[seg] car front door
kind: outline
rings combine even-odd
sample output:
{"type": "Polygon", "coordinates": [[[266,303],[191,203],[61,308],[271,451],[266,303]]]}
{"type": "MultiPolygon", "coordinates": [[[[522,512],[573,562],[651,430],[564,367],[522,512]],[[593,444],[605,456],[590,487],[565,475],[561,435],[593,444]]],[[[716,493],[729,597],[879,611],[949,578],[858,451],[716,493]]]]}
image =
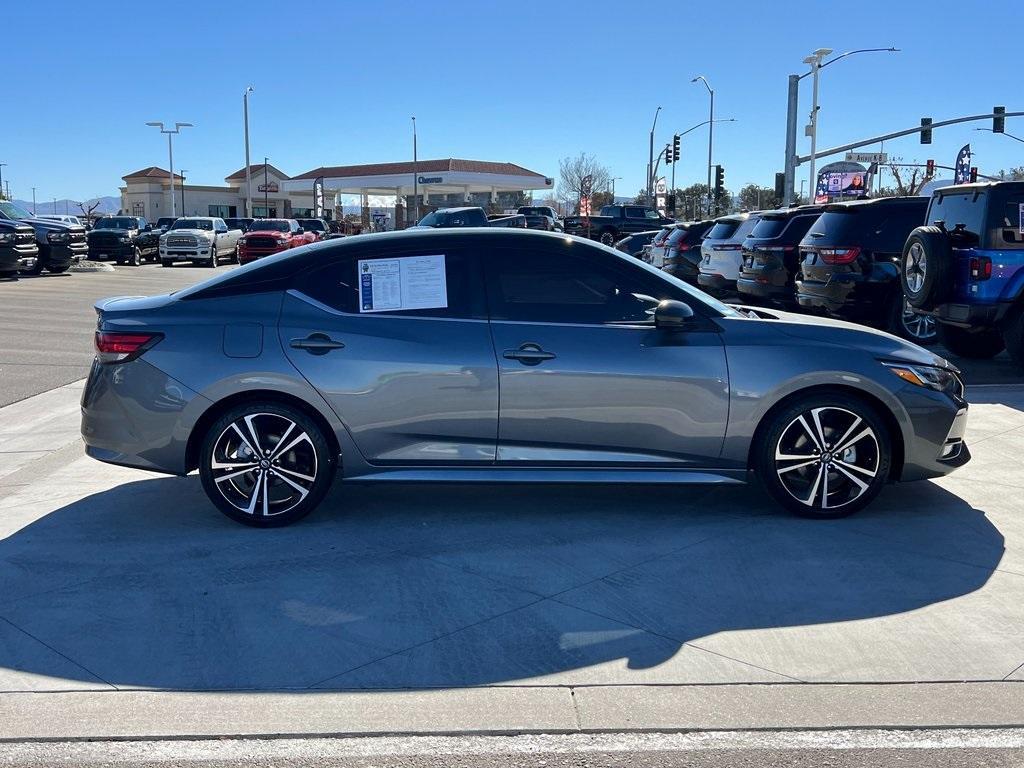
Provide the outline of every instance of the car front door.
{"type": "MultiPolygon", "coordinates": [[[[570,241],[525,249],[494,249],[484,261],[492,332],[499,369],[500,391],[498,461],[516,463],[640,464],[710,466],[720,454],[728,415],[728,376],[723,342],[713,321],[700,315],[689,331],[670,331],[654,328],[653,311],[661,299],[687,300],[687,291],[641,267],[593,247],[570,241]]],[[[690,300],[694,312],[708,311],[690,300]]]]}
{"type": "Polygon", "coordinates": [[[493,463],[496,452],[498,392],[497,368],[486,315],[482,279],[476,259],[461,250],[439,247],[437,238],[430,239],[435,244],[421,248],[336,248],[324,253],[329,262],[297,277],[284,299],[279,324],[280,341],[290,361],[334,409],[366,461],[384,465],[493,463]]]}

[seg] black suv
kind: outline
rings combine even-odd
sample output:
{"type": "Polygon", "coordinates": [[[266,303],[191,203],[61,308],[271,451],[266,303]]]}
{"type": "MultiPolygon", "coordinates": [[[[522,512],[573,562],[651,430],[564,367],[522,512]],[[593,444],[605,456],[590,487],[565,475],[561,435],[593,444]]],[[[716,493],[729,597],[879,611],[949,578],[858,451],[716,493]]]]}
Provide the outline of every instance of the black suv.
{"type": "Polygon", "coordinates": [[[714,220],[680,223],[668,236],[664,242],[664,252],[662,270],[696,287],[701,259],[701,244],[705,236],[714,225],[714,220]]]}
{"type": "Polygon", "coordinates": [[[792,208],[764,212],[756,225],[744,241],[741,249],[742,261],[737,282],[737,290],[741,295],[784,305],[795,304],[794,289],[794,280],[798,265],[798,245],[826,207],[819,205],[808,205],[792,208]]]}
{"type": "Polygon", "coordinates": [[[0,279],[14,277],[19,270],[31,270],[35,265],[38,254],[38,249],[35,233],[31,226],[15,221],[0,219],[0,279]]]}
{"type": "Polygon", "coordinates": [[[924,223],[929,198],[919,196],[886,198],[828,205],[799,245],[800,267],[796,282],[797,301],[802,308],[877,327],[921,344],[934,343],[936,335],[935,322],[928,316],[916,314],[906,301],[900,282],[900,257],[909,234],[924,223]]]}
{"type": "Polygon", "coordinates": [[[125,216],[107,216],[98,220],[87,236],[89,260],[102,260],[113,259],[119,264],[141,265],[144,260],[156,261],[159,257],[159,233],[153,231],[153,227],[143,217],[125,216]]]}

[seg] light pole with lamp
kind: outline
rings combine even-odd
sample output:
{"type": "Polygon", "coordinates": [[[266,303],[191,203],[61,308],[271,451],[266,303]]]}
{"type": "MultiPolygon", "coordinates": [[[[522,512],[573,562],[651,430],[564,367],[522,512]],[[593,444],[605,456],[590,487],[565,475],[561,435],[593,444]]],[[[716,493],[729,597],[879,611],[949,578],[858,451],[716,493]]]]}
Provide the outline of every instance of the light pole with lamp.
{"type": "MultiPolygon", "coordinates": [[[[1006,136],[1019,142],[1024,143],[1024,139],[1004,131],[999,132],[1006,136]]],[[[974,131],[983,131],[997,133],[990,128],[975,128],[974,131]]]]}
{"type": "Polygon", "coordinates": [[[159,128],[160,132],[167,135],[168,139],[169,164],[171,213],[172,217],[176,217],[176,206],[174,194],[173,150],[172,147],[172,136],[179,133],[182,127],[194,127],[193,124],[186,122],[176,122],[173,130],[164,128],[164,123],[156,121],[146,122],[146,125],[159,128]]]}
{"type": "Polygon", "coordinates": [[[611,177],[611,195],[612,197],[611,204],[615,205],[615,200],[616,196],[615,191],[615,184],[616,180],[620,180],[624,177],[611,177]]]}
{"type": "Polygon", "coordinates": [[[799,81],[808,76],[814,76],[813,101],[809,124],[805,127],[805,134],[811,138],[810,177],[810,185],[813,193],[816,186],[815,170],[816,138],[818,123],[818,80],[820,70],[827,66],[851,55],[869,52],[899,52],[900,48],[891,47],[887,48],[871,48],[848,51],[825,62],[821,60],[832,53],[832,49],[820,48],[802,61],[811,65],[811,69],[802,75],[789,75],[785,170],[785,188],[784,205],[789,205],[792,201],[795,182],[796,160],[796,124],[798,108],[798,91],[799,81]]]}
{"type": "Polygon", "coordinates": [[[708,191],[708,212],[710,216],[712,201],[712,157],[713,137],[714,111],[714,91],[710,86],[705,76],[699,75],[691,80],[692,83],[702,81],[708,91],[710,99],[710,105],[708,125],[709,126],[708,145],[707,189],[708,191]]]}
{"type": "Polygon", "coordinates": [[[419,219],[418,213],[419,209],[418,193],[417,142],[416,117],[412,115],[413,141],[413,210],[413,224],[418,223],[419,219]]]}
{"type": "Polygon", "coordinates": [[[245,218],[251,217],[251,200],[252,196],[250,156],[249,131],[248,112],[248,95],[254,91],[253,85],[249,85],[243,94],[244,135],[245,157],[245,171],[246,185],[245,208],[245,218]]]}
{"type": "Polygon", "coordinates": [[[0,195],[3,195],[3,191],[4,189],[3,185],[2,172],[2,168],[7,166],[7,163],[0,163],[0,195]]]}
{"type": "Polygon", "coordinates": [[[37,211],[36,210],[36,188],[32,186],[32,204],[33,206],[32,211],[34,217],[37,211]]]}
{"type": "Polygon", "coordinates": [[[649,137],[649,159],[647,179],[647,196],[649,206],[653,201],[653,193],[654,157],[653,152],[654,134],[658,116],[662,108],[660,105],[656,110],[649,137]]]}

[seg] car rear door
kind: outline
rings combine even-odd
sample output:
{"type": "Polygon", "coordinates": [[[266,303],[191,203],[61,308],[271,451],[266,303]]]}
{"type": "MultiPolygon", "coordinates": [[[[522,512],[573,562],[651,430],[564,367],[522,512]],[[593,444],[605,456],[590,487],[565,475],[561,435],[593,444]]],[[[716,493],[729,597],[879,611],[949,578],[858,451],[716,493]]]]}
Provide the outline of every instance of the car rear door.
{"type": "Polygon", "coordinates": [[[284,297],[279,325],[280,341],[290,361],[327,401],[345,425],[363,457],[371,463],[397,465],[489,463],[495,460],[498,398],[497,368],[486,316],[482,283],[476,257],[460,249],[441,247],[437,238],[428,238],[434,245],[399,248],[374,247],[361,250],[351,247],[324,249],[328,263],[301,275],[284,297]]]}
{"type": "Polygon", "coordinates": [[[571,241],[520,248],[493,248],[484,260],[493,339],[500,373],[498,461],[519,464],[637,464],[712,466],[720,454],[728,413],[728,379],[724,349],[717,329],[709,319],[702,319],[691,332],[670,332],[654,328],[653,309],[662,298],[688,299],[686,291],[635,263],[593,247],[571,241]]]}

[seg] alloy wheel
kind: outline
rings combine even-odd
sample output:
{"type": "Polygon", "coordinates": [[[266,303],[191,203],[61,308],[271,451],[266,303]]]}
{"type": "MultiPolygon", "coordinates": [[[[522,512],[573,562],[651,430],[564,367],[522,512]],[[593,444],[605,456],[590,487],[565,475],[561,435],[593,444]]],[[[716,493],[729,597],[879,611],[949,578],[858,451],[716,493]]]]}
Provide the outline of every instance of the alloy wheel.
{"type": "Polygon", "coordinates": [[[932,316],[915,313],[905,297],[902,302],[901,315],[901,324],[909,338],[922,343],[929,343],[935,340],[937,335],[936,321],[932,316]]]}
{"type": "Polygon", "coordinates": [[[246,515],[268,517],[284,514],[299,505],[310,493],[317,478],[318,465],[316,449],[308,433],[288,417],[272,413],[249,413],[231,422],[216,439],[210,461],[210,469],[216,489],[231,506],[246,515]]]}
{"type": "Polygon", "coordinates": [[[905,262],[905,271],[907,287],[915,294],[920,293],[924,286],[927,264],[926,255],[924,249],[920,243],[915,242],[909,247],[908,256],[905,262]]]}
{"type": "Polygon", "coordinates": [[[780,483],[793,498],[811,509],[834,510],[855,501],[868,491],[879,470],[881,452],[878,438],[869,424],[860,416],[845,408],[827,406],[813,408],[794,418],[782,432],[775,449],[775,470],[780,483]]]}

